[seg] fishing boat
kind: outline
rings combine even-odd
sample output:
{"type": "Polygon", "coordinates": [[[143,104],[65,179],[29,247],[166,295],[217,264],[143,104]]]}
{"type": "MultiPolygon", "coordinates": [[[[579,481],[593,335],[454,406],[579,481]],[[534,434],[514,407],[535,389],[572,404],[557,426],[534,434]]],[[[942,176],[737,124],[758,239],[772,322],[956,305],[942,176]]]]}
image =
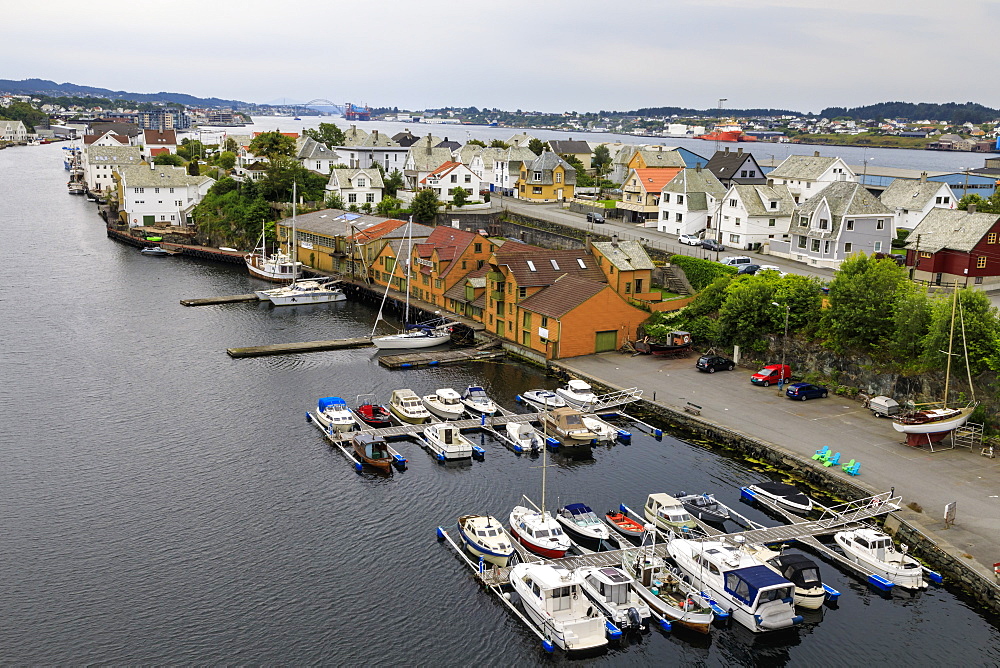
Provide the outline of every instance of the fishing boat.
{"type": "Polygon", "coordinates": [[[720,525],[730,518],[729,510],[717,501],[712,494],[688,494],[681,492],[677,495],[677,499],[692,516],[704,522],[720,525]]]}
{"type": "MultiPolygon", "coordinates": [[[[258,246],[244,257],[248,271],[252,276],[273,282],[288,282],[298,279],[302,270],[303,264],[279,249],[271,255],[267,255],[266,230],[262,222],[262,232],[258,246]]],[[[295,223],[296,219],[293,214],[292,223],[293,229],[291,238],[296,239],[295,223]]]]}
{"type": "Polygon", "coordinates": [[[513,540],[503,527],[502,523],[492,516],[476,515],[466,515],[458,518],[458,531],[467,549],[476,556],[482,556],[484,560],[500,567],[506,567],[514,553],[513,540]]]}
{"type": "Polygon", "coordinates": [[[174,254],[158,246],[149,246],[141,249],[140,253],[147,256],[158,257],[165,257],[170,256],[174,254]]]}
{"type": "Polygon", "coordinates": [[[678,499],[668,494],[662,493],[654,493],[648,495],[643,511],[645,518],[659,528],[671,532],[681,534],[698,528],[697,524],[678,499]]]}
{"type": "Polygon", "coordinates": [[[578,410],[568,407],[555,409],[544,414],[543,419],[547,432],[555,437],[564,445],[590,445],[598,436],[584,425],[582,418],[583,414],[578,410]]]}
{"type": "Polygon", "coordinates": [[[645,527],[640,523],[630,517],[626,513],[616,510],[610,510],[604,515],[610,526],[632,543],[637,545],[640,544],[645,533],[645,527]]]}
{"type": "Polygon", "coordinates": [[[796,514],[805,514],[811,511],[813,507],[812,500],[793,486],[788,484],[768,481],[747,486],[749,490],[758,495],[769,499],[779,506],[796,514]]]}
{"type": "Polygon", "coordinates": [[[497,407],[489,397],[481,386],[470,386],[461,394],[461,401],[470,414],[475,416],[482,415],[492,415],[497,412],[497,407]]]}
{"type": "Polygon", "coordinates": [[[610,529],[596,514],[589,506],[581,503],[574,503],[560,508],[556,511],[555,518],[574,542],[590,549],[598,551],[601,547],[601,543],[610,539],[610,529]]]}
{"type": "Polygon", "coordinates": [[[606,635],[606,621],[604,617],[581,591],[581,578],[566,569],[542,563],[522,563],[512,567],[510,574],[510,582],[520,601],[525,613],[549,641],[566,652],[593,650],[607,646],[608,641],[606,635]]]}
{"type": "Polygon", "coordinates": [[[809,609],[817,609],[821,607],[826,597],[826,591],[821,580],[818,566],[810,559],[804,555],[790,552],[777,552],[763,545],[747,545],[747,550],[767,566],[790,581],[795,585],[794,592],[794,604],[798,607],[809,609]]]}
{"type": "Polygon", "coordinates": [[[375,394],[363,394],[356,397],[356,406],[354,412],[357,418],[366,425],[373,428],[382,428],[392,426],[391,414],[385,406],[378,403],[375,394]]]}
{"type": "Polygon", "coordinates": [[[613,566],[603,567],[579,567],[573,572],[581,578],[582,589],[587,596],[613,624],[623,631],[638,631],[647,627],[651,612],[650,608],[645,602],[638,591],[634,579],[622,569],[613,566]]]}
{"type": "Polygon", "coordinates": [[[260,300],[269,300],[273,305],[278,306],[329,303],[347,300],[346,294],[339,287],[333,287],[334,282],[323,282],[312,280],[296,281],[287,286],[254,292],[260,300]]]}
{"type": "Polygon", "coordinates": [[[565,407],[566,403],[562,398],[553,392],[545,389],[534,389],[522,393],[521,396],[527,403],[541,410],[547,410],[555,408],[565,407]]]}
{"type": "Polygon", "coordinates": [[[928,586],[923,577],[923,570],[919,562],[907,554],[905,545],[900,550],[895,547],[890,536],[877,530],[864,528],[835,533],[834,538],[848,559],[865,567],[898,586],[910,589],[920,589],[928,586]]]}
{"type": "Polygon", "coordinates": [[[417,395],[411,389],[397,389],[392,392],[390,399],[389,408],[390,412],[398,418],[401,422],[412,424],[422,424],[426,422],[430,419],[431,415],[423,405],[417,395]]]}
{"type": "Polygon", "coordinates": [[[358,424],[354,414],[349,408],[345,400],[339,397],[324,397],[317,400],[317,410],[313,417],[326,431],[333,431],[344,432],[353,430],[358,424]]]}
{"type": "Polygon", "coordinates": [[[354,435],[352,439],[353,449],[362,462],[385,472],[391,472],[394,459],[391,454],[384,439],[369,433],[362,432],[354,435]]]}
{"type": "Polygon", "coordinates": [[[652,611],[676,624],[699,633],[708,634],[715,616],[714,612],[703,596],[690,585],[684,581],[679,573],[668,566],[663,559],[655,554],[655,543],[638,548],[622,550],[621,569],[633,579],[635,590],[652,611]]]}
{"type": "Polygon", "coordinates": [[[788,628],[802,622],[802,617],[794,614],[794,585],[755,558],[739,544],[718,540],[694,540],[683,538],[671,538],[667,544],[668,553],[680,570],[695,588],[706,593],[730,611],[733,619],[754,632],[764,632],[788,628]]]}
{"type": "Polygon", "coordinates": [[[523,451],[538,452],[544,447],[544,442],[543,438],[532,425],[527,423],[507,422],[505,425],[505,430],[508,438],[523,451]]]}
{"type": "Polygon", "coordinates": [[[451,388],[442,388],[437,390],[434,394],[423,396],[421,400],[426,408],[434,415],[445,420],[459,420],[466,409],[458,392],[451,388]]]}
{"type": "Polygon", "coordinates": [[[470,440],[462,435],[460,431],[456,426],[446,423],[436,423],[428,426],[422,431],[430,450],[448,460],[471,458],[473,452],[473,446],[470,440]]]}
{"type": "Polygon", "coordinates": [[[597,399],[590,385],[584,381],[575,379],[569,381],[565,387],[558,388],[556,392],[565,402],[567,406],[582,409],[588,409],[595,403],[597,399]]]}

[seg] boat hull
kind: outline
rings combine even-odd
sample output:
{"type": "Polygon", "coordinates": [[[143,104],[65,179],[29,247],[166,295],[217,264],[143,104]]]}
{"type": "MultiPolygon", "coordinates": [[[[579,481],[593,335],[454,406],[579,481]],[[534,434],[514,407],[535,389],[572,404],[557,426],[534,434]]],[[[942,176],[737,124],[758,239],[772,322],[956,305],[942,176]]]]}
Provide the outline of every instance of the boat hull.
{"type": "Polygon", "coordinates": [[[341,290],[331,290],[316,293],[314,294],[306,293],[291,295],[269,295],[269,300],[276,306],[317,304],[344,301],[348,298],[341,290]]]}
{"type": "MultiPolygon", "coordinates": [[[[470,530],[466,530],[465,522],[469,521],[474,518],[467,517],[463,517],[459,519],[457,526],[459,533],[467,550],[477,556],[482,556],[485,561],[496,565],[502,568],[507,566],[514,553],[513,549],[501,551],[479,542],[470,528],[470,530]]],[[[496,526],[502,530],[502,526],[498,521],[496,526]]]]}
{"type": "Polygon", "coordinates": [[[257,253],[246,256],[245,260],[248,271],[251,276],[275,283],[289,283],[298,278],[301,271],[301,263],[298,263],[299,267],[295,270],[281,271],[281,267],[291,265],[291,262],[283,263],[277,263],[266,259],[262,259],[257,253]]]}
{"type": "Polygon", "coordinates": [[[908,424],[893,420],[892,426],[898,432],[909,434],[925,434],[946,433],[965,425],[969,419],[973,410],[972,408],[964,408],[959,415],[949,419],[925,422],[917,424],[908,424]]]}
{"type": "Polygon", "coordinates": [[[461,418],[464,412],[464,406],[460,406],[458,410],[448,410],[438,402],[430,401],[425,397],[422,402],[429,412],[435,416],[445,420],[457,420],[461,418]]]}
{"type": "Polygon", "coordinates": [[[418,425],[426,423],[429,419],[429,416],[415,416],[406,414],[400,411],[393,406],[390,406],[389,410],[396,418],[405,423],[418,425]]]}
{"type": "Polygon", "coordinates": [[[375,347],[381,350],[416,349],[428,348],[443,344],[450,341],[450,334],[448,333],[429,336],[422,334],[412,336],[407,333],[372,338],[372,342],[375,347]]]}
{"type": "Polygon", "coordinates": [[[634,544],[638,545],[642,540],[645,530],[642,525],[621,513],[615,512],[608,512],[605,517],[609,524],[617,533],[626,538],[634,544]]]}

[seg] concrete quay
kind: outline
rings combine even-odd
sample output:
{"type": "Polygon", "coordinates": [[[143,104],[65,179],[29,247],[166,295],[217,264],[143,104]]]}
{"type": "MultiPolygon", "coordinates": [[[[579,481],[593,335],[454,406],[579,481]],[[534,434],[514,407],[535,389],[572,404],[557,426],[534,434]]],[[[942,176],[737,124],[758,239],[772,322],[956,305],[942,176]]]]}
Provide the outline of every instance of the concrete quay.
{"type": "Polygon", "coordinates": [[[710,374],[695,370],[695,357],[668,360],[650,356],[629,356],[616,352],[557,361],[551,366],[612,389],[637,386],[643,390],[642,410],[646,415],[764,460],[842,498],[859,498],[894,488],[905,503],[917,502],[923,512],[905,509],[886,518],[886,527],[985,606],[1000,614],[1000,582],[993,572],[993,564],[1000,561],[1000,460],[981,456],[978,449],[957,448],[934,453],[906,446],[888,419],[877,419],[856,400],[835,396],[803,402],[789,400],[776,387],[762,388],[748,382],[753,370],[742,368],[710,374]],[[859,476],[848,476],[839,466],[826,468],[810,457],[825,445],[842,453],[842,464],[853,458],[862,462],[859,476]],[[943,517],[946,503],[957,501],[956,521],[951,528],[945,528],[943,517]],[[701,408],[699,417],[683,411],[689,402],[701,408]]]}

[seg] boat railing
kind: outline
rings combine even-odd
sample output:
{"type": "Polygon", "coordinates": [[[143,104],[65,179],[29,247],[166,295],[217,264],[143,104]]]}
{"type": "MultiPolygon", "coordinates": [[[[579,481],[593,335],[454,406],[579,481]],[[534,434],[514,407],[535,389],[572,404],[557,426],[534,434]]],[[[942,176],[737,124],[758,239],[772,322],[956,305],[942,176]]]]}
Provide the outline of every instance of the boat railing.
{"type": "Polygon", "coordinates": [[[902,496],[893,496],[893,491],[880,493],[863,499],[851,501],[831,507],[824,507],[817,524],[821,527],[830,527],[858,522],[899,510],[901,505],[902,496]]]}

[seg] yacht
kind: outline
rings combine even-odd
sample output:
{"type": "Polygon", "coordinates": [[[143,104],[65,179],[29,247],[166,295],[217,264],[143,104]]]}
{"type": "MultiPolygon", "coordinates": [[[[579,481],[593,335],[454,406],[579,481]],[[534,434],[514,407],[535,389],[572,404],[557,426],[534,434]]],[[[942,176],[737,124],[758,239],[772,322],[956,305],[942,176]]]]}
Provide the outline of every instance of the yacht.
{"type": "Polygon", "coordinates": [[[552,643],[568,652],[599,649],[607,645],[605,618],[581,591],[582,581],[581,577],[563,568],[541,563],[523,563],[512,567],[510,574],[510,583],[520,599],[524,611],[531,620],[552,643]]]}
{"type": "Polygon", "coordinates": [[[479,386],[469,386],[461,396],[461,400],[470,414],[475,416],[484,415],[492,415],[497,412],[497,408],[493,401],[490,399],[483,388],[479,386]]]}
{"type": "Polygon", "coordinates": [[[451,388],[443,388],[436,390],[435,394],[422,396],[422,402],[427,409],[434,415],[444,420],[459,420],[466,409],[458,392],[451,388]]]}
{"type": "Polygon", "coordinates": [[[512,536],[534,554],[553,559],[563,557],[573,544],[568,536],[564,533],[559,522],[554,519],[549,512],[539,512],[524,506],[515,506],[512,510],[509,518],[512,536]]]}
{"type": "Polygon", "coordinates": [[[331,432],[335,430],[340,432],[351,431],[358,425],[355,415],[348,406],[345,400],[339,397],[325,397],[318,400],[316,413],[312,416],[321,425],[325,431],[331,432]]]}
{"type": "Polygon", "coordinates": [[[580,567],[573,572],[581,578],[582,588],[587,596],[615,626],[624,631],[638,631],[647,627],[652,611],[639,594],[634,579],[620,568],[613,566],[604,567],[580,567]]]}
{"type": "Polygon", "coordinates": [[[327,303],[347,300],[346,294],[340,288],[332,287],[330,283],[311,280],[293,282],[287,286],[254,292],[260,300],[267,300],[276,306],[327,303]]]}
{"type": "Polygon", "coordinates": [[[654,523],[657,528],[678,534],[682,534],[697,529],[698,525],[679,500],[669,494],[661,493],[649,494],[643,510],[643,514],[647,520],[654,523]]]}
{"type": "Polygon", "coordinates": [[[566,403],[569,406],[581,409],[588,409],[596,402],[597,398],[589,384],[581,380],[574,379],[569,381],[565,387],[559,388],[555,391],[566,403]]]}
{"type": "Polygon", "coordinates": [[[423,405],[417,395],[411,389],[397,389],[392,392],[390,399],[389,408],[390,412],[398,418],[401,422],[412,424],[422,424],[426,422],[430,419],[431,415],[423,405]]]}
{"type": "Polygon", "coordinates": [[[821,607],[826,598],[826,591],[821,580],[818,566],[810,559],[804,555],[791,552],[777,552],[762,545],[748,545],[747,549],[767,566],[790,581],[795,585],[794,596],[794,602],[796,606],[808,609],[817,609],[821,607]]]}
{"type": "Polygon", "coordinates": [[[589,506],[581,503],[567,505],[557,510],[555,517],[573,541],[591,549],[599,549],[602,542],[610,540],[611,536],[610,529],[589,506]]]}
{"type": "Polygon", "coordinates": [[[920,589],[928,586],[923,577],[923,568],[914,558],[906,554],[906,548],[896,549],[890,536],[877,530],[863,528],[850,531],[837,532],[834,536],[836,542],[850,560],[863,566],[896,585],[910,589],[920,589]]]}
{"type": "Polygon", "coordinates": [[[503,527],[502,523],[492,516],[474,515],[467,515],[459,518],[458,523],[458,531],[467,549],[477,556],[482,556],[484,560],[502,568],[506,566],[514,553],[513,540],[503,527]]]}
{"type": "Polygon", "coordinates": [[[472,442],[461,434],[460,430],[455,425],[446,423],[436,423],[428,426],[423,430],[424,437],[433,453],[446,460],[465,459],[472,457],[473,451],[472,442]]]}

